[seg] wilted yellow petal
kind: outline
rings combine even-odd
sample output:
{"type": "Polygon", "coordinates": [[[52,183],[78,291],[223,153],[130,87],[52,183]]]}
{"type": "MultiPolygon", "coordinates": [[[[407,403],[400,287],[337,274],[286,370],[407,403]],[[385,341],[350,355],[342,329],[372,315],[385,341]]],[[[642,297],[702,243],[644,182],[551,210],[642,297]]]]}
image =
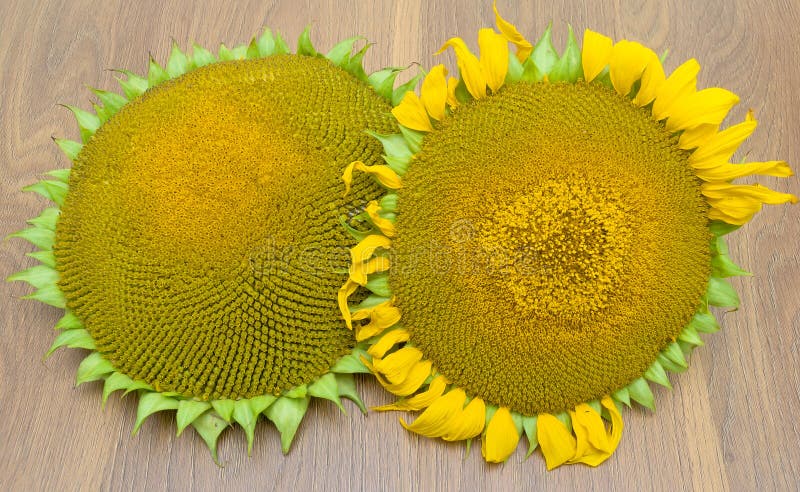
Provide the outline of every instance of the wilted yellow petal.
{"type": "Polygon", "coordinates": [[[347,301],[350,295],[354,293],[358,286],[352,279],[348,278],[344,285],[338,290],[337,299],[338,305],[344,319],[348,328],[352,330],[352,320],[347,301]]]}
{"type": "Polygon", "coordinates": [[[368,275],[378,272],[388,271],[391,266],[391,262],[389,258],[383,257],[373,257],[365,264],[364,272],[368,275]]]}
{"type": "Polygon", "coordinates": [[[615,44],[611,51],[609,63],[610,76],[612,84],[617,92],[621,95],[626,96],[630,93],[634,83],[640,79],[646,67],[650,61],[650,51],[639,43],[623,40],[615,44]]]}
{"type": "Polygon", "coordinates": [[[400,124],[410,129],[425,132],[431,132],[433,129],[427,112],[425,106],[416,93],[412,91],[407,91],[400,104],[391,110],[391,112],[400,124]]]}
{"type": "Polygon", "coordinates": [[[789,177],[794,174],[788,164],[784,161],[768,161],[766,162],[756,162],[740,164],[735,164],[725,163],[714,167],[703,169],[696,169],[696,175],[705,181],[730,181],[741,177],[758,174],[779,177],[789,177]]]}
{"type": "Polygon", "coordinates": [[[657,90],[657,95],[653,105],[652,112],[655,119],[659,121],[664,119],[670,116],[673,104],[678,100],[696,91],[696,82],[700,67],[699,63],[694,59],[690,59],[685,62],[676,69],[657,90]]]}
{"type": "Polygon", "coordinates": [[[360,161],[353,161],[345,169],[343,173],[342,178],[346,186],[345,196],[348,194],[351,188],[353,171],[356,170],[372,175],[385,187],[391,189],[398,189],[402,187],[402,180],[388,165],[378,165],[368,166],[360,161]]]}
{"type": "Polygon", "coordinates": [[[390,350],[394,345],[408,341],[410,335],[408,331],[404,329],[396,329],[384,334],[379,341],[372,345],[367,351],[373,358],[382,358],[388,350],[390,350]]]}
{"type": "Polygon", "coordinates": [[[719,125],[733,106],[739,102],[738,96],[727,90],[719,88],[708,88],[683,97],[675,102],[670,111],[670,115],[666,123],[666,130],[674,131],[690,129],[703,124],[719,125]]]}
{"type": "Polygon", "coordinates": [[[464,391],[460,389],[453,389],[443,396],[436,399],[413,423],[407,424],[401,418],[400,422],[405,428],[413,432],[429,437],[438,437],[445,433],[448,425],[450,421],[456,414],[462,410],[466,397],[464,391]]]}
{"type": "Polygon", "coordinates": [[[508,42],[502,35],[498,34],[489,28],[479,29],[478,39],[480,50],[480,64],[487,84],[494,94],[503,86],[508,69],[509,61],[508,42]]]}
{"type": "Polygon", "coordinates": [[[520,437],[512,418],[508,407],[500,407],[491,418],[487,427],[486,432],[482,442],[482,455],[487,462],[498,463],[505,461],[515,450],[518,444],[520,437]]]}
{"type": "Polygon", "coordinates": [[[403,381],[406,377],[413,366],[422,359],[423,353],[415,347],[407,346],[394,352],[385,358],[381,359],[377,358],[373,358],[373,367],[385,377],[390,382],[395,384],[403,381]]]}
{"type": "Polygon", "coordinates": [[[447,383],[446,378],[440,375],[431,381],[426,391],[407,399],[390,404],[377,407],[373,407],[373,410],[382,411],[398,410],[407,411],[415,411],[420,410],[429,406],[444,393],[447,383]]]}
{"type": "Polygon", "coordinates": [[[539,414],[537,420],[537,438],[546,462],[547,469],[551,470],[565,463],[574,457],[577,446],[576,439],[565,426],[562,422],[552,415],[548,414],[539,414]]]}
{"type": "Polygon", "coordinates": [[[517,50],[516,56],[519,61],[523,62],[529,57],[533,50],[533,45],[520,34],[515,26],[501,17],[497,8],[495,0],[493,7],[496,19],[496,22],[498,29],[505,38],[507,40],[516,46],[517,50]]]}
{"type": "Polygon", "coordinates": [[[479,60],[470,51],[464,42],[461,38],[454,37],[448,40],[436,54],[440,54],[448,48],[452,47],[456,55],[458,66],[468,91],[474,98],[478,99],[486,97],[486,88],[487,84],[479,60]]]}
{"type": "Polygon", "coordinates": [[[484,428],[486,415],[486,409],[484,401],[479,398],[474,398],[463,410],[455,415],[451,420],[446,432],[441,435],[442,439],[449,441],[456,441],[470,439],[480,434],[484,428]]]}
{"type": "Polygon", "coordinates": [[[421,100],[429,116],[437,121],[442,120],[445,116],[445,107],[448,97],[448,91],[446,79],[447,71],[444,65],[439,64],[433,67],[424,79],[421,88],[421,100]]]}
{"type": "Polygon", "coordinates": [[[365,263],[368,262],[376,250],[380,248],[388,249],[391,245],[391,240],[385,236],[379,235],[370,235],[365,238],[350,250],[351,264],[349,273],[352,280],[360,285],[365,285],[367,281],[367,269],[365,263]]]}
{"type": "Polygon", "coordinates": [[[393,394],[400,396],[407,396],[414,393],[423,385],[427,378],[431,375],[432,365],[432,361],[422,361],[413,365],[404,379],[396,383],[392,383],[382,377],[377,378],[380,383],[385,389],[393,394]]]}
{"type": "Polygon", "coordinates": [[[396,233],[394,224],[389,220],[382,217],[379,214],[380,207],[377,201],[374,200],[369,203],[365,209],[373,224],[387,237],[394,237],[396,233]]]}
{"type": "Polygon", "coordinates": [[[390,300],[376,306],[370,312],[370,322],[366,325],[359,327],[356,334],[356,341],[362,341],[379,334],[384,330],[399,322],[401,318],[401,314],[398,308],[392,305],[390,300]]]}
{"type": "Polygon", "coordinates": [[[613,46],[611,38],[605,36],[590,30],[586,29],[584,33],[582,53],[582,64],[584,75],[586,82],[590,82],[598,76],[609,63],[613,46]]]}

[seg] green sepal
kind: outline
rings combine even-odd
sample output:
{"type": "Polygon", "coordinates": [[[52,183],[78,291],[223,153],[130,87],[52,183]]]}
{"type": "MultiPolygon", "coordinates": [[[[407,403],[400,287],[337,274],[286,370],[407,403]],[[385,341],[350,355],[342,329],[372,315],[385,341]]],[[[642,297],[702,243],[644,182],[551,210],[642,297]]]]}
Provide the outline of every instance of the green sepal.
{"type": "Polygon", "coordinates": [[[310,36],[310,32],[311,26],[307,25],[303,32],[301,34],[298,40],[297,47],[297,54],[300,55],[310,56],[313,57],[318,56],[318,53],[313,46],[310,36]]]}
{"type": "Polygon", "coordinates": [[[44,250],[52,250],[52,246],[54,241],[54,231],[39,227],[31,227],[12,233],[7,236],[9,238],[14,238],[14,237],[23,239],[44,250]]]}
{"type": "Polygon", "coordinates": [[[81,362],[77,370],[76,381],[76,387],[84,383],[103,379],[106,375],[115,371],[114,367],[107,360],[103,358],[99,352],[93,352],[81,362]]]}
{"type": "Polygon", "coordinates": [[[52,180],[41,180],[33,184],[22,188],[22,192],[33,192],[38,194],[61,206],[63,206],[66,195],[68,191],[68,185],[62,181],[52,180]]]}
{"type": "MultiPolygon", "coordinates": [[[[46,172],[45,175],[51,176],[64,183],[68,184],[71,173],[71,169],[67,168],[63,168],[61,169],[57,169],[46,172]]],[[[80,143],[74,142],[70,143],[78,145],[77,151],[79,151],[82,146],[80,143]]],[[[60,139],[54,139],[57,140],[62,140],[60,139]]],[[[75,155],[77,156],[77,152],[75,155]]]]}
{"type": "Polygon", "coordinates": [[[371,294],[354,308],[351,308],[351,311],[355,311],[363,309],[369,309],[389,300],[390,297],[379,296],[374,294],[371,294]]]}
{"type": "Polygon", "coordinates": [[[323,398],[332,401],[342,412],[346,414],[346,412],[341,402],[338,391],[338,385],[334,374],[329,372],[312,383],[308,385],[308,394],[314,397],[323,398]]]}
{"type": "Polygon", "coordinates": [[[43,264],[52,268],[56,268],[56,259],[54,254],[52,250],[36,250],[38,251],[29,252],[25,255],[35,259],[43,264]]]}
{"type": "Polygon", "coordinates": [[[694,328],[697,332],[704,333],[716,333],[720,328],[715,317],[711,314],[707,312],[697,312],[693,317],[688,326],[694,328]]]}
{"type": "Polygon", "coordinates": [[[522,62],[523,71],[520,77],[520,81],[525,82],[539,82],[544,78],[544,74],[540,71],[530,56],[529,58],[522,62]]]}
{"type": "Polygon", "coordinates": [[[361,81],[368,82],[368,76],[363,67],[363,59],[367,51],[371,46],[371,44],[366,44],[363,48],[350,57],[347,63],[343,66],[341,68],[348,72],[361,81]]]}
{"type": "Polygon", "coordinates": [[[271,30],[267,28],[258,39],[257,42],[260,57],[268,57],[274,54],[276,46],[276,42],[271,30]]]}
{"type": "Polygon", "coordinates": [[[363,39],[360,35],[343,40],[332,47],[324,57],[340,68],[346,66],[350,59],[350,56],[357,41],[363,39]]]}
{"type": "MultiPolygon", "coordinates": [[[[687,367],[682,366],[676,363],[670,359],[663,353],[658,353],[656,361],[666,370],[675,373],[680,373],[686,371],[687,367]]],[[[683,352],[680,343],[676,342],[674,343],[683,354],[683,352]]]]}
{"type": "Polygon", "coordinates": [[[542,36],[536,44],[530,56],[530,58],[536,66],[542,75],[548,75],[559,59],[559,56],[552,42],[552,22],[550,22],[547,27],[542,36]]]}
{"type": "Polygon", "coordinates": [[[737,265],[732,261],[728,254],[728,249],[723,237],[717,237],[712,243],[712,252],[714,253],[711,260],[712,272],[712,277],[726,278],[736,276],[752,276],[752,273],[748,272],[737,265]]]}
{"type": "Polygon", "coordinates": [[[177,431],[175,436],[179,436],[183,431],[187,427],[194,421],[211,408],[211,404],[208,402],[191,399],[185,399],[178,402],[176,417],[177,431]]]}
{"type": "Polygon", "coordinates": [[[644,374],[644,378],[660,385],[671,389],[672,388],[665,370],[658,360],[655,360],[652,364],[644,374]]]}
{"type": "Polygon", "coordinates": [[[567,430],[571,432],[573,428],[572,427],[572,423],[571,418],[568,413],[569,412],[563,411],[554,415],[558,420],[562,422],[567,429],[567,430]]]}
{"type": "Polygon", "coordinates": [[[399,127],[401,133],[405,139],[409,149],[415,154],[418,153],[421,149],[422,142],[424,137],[424,133],[409,129],[401,125],[399,127]]]}
{"type": "Polygon", "coordinates": [[[728,234],[740,228],[742,225],[735,225],[720,221],[711,221],[709,224],[709,228],[712,233],[713,234],[718,237],[728,234]]]}
{"type": "Polygon", "coordinates": [[[597,414],[602,414],[602,408],[601,403],[597,400],[592,400],[588,402],[587,401],[587,405],[594,410],[597,414]]]}
{"type": "Polygon", "coordinates": [[[158,392],[146,392],[140,395],[139,403],[137,409],[137,415],[135,424],[131,434],[135,436],[145,419],[156,412],[170,410],[177,410],[179,401],[174,398],[166,396],[158,392]]]}
{"type": "Polygon", "coordinates": [[[582,78],[583,78],[581,53],[571,25],[568,25],[568,39],[565,50],[558,61],[552,67],[549,73],[548,77],[551,82],[558,82],[562,81],[566,82],[573,83],[582,78]]]}
{"type": "Polygon", "coordinates": [[[659,61],[663,64],[666,60],[670,52],[669,48],[666,48],[659,57],[659,61]]]}
{"type": "Polygon", "coordinates": [[[205,48],[198,45],[194,43],[192,50],[192,63],[195,67],[199,68],[213,63],[217,60],[213,53],[205,48]]]}
{"type": "Polygon", "coordinates": [[[108,120],[111,116],[110,112],[101,106],[95,103],[92,103],[92,109],[99,119],[101,126],[108,120]]]}
{"type": "Polygon", "coordinates": [[[351,226],[348,222],[346,216],[343,215],[339,217],[340,223],[347,231],[350,236],[354,239],[359,242],[370,235],[371,235],[375,232],[371,229],[367,231],[361,231],[351,226]]]}
{"type": "Polygon", "coordinates": [[[101,124],[100,118],[96,115],[71,105],[61,105],[72,112],[79,126],[82,142],[85,143],[92,137],[101,124]]]}
{"type": "Polygon", "coordinates": [[[43,288],[55,284],[58,280],[58,272],[48,266],[42,265],[37,265],[13,274],[7,277],[6,281],[9,282],[22,281],[27,283],[37,289],[43,288]]]}
{"type": "Polygon", "coordinates": [[[134,381],[126,375],[115,371],[113,372],[105,378],[102,394],[102,405],[105,406],[108,398],[113,392],[129,388],[134,385],[134,381]]]}
{"type": "Polygon", "coordinates": [[[67,156],[69,160],[74,162],[83,146],[82,143],[67,139],[53,138],[53,140],[63,153],[67,156]]]}
{"type": "Polygon", "coordinates": [[[626,406],[631,407],[629,388],[625,387],[621,389],[616,391],[612,395],[613,399],[617,400],[617,401],[625,404],[626,406]]]}
{"type": "MultiPolygon", "coordinates": [[[[147,392],[153,392],[155,391],[153,387],[143,381],[139,380],[131,380],[131,382],[127,388],[125,388],[125,392],[123,393],[123,397],[132,392],[140,390],[143,390],[147,392]]],[[[166,393],[162,393],[165,395],[166,397],[166,393]]]]}
{"type": "Polygon", "coordinates": [[[673,342],[667,346],[661,353],[664,357],[670,360],[670,361],[683,369],[688,368],[688,363],[685,358],[683,352],[680,347],[678,343],[673,342]]]}
{"type": "Polygon", "coordinates": [[[83,328],[83,324],[81,322],[71,311],[66,311],[64,315],[59,320],[56,324],[54,328],[57,330],[66,330],[83,328]]]}
{"type": "Polygon", "coordinates": [[[117,113],[123,107],[128,103],[128,100],[123,96],[119,94],[95,88],[89,88],[95,94],[101,102],[108,117],[110,117],[117,113]]]}
{"type": "Polygon", "coordinates": [[[242,60],[246,59],[247,55],[247,51],[248,45],[239,45],[230,50],[232,54],[234,60],[242,60]]]}
{"type": "Polygon", "coordinates": [[[166,70],[170,78],[176,78],[188,72],[191,68],[189,59],[184,52],[180,50],[177,43],[173,40],[170,54],[166,66],[166,70]]]}
{"type": "Polygon", "coordinates": [[[264,412],[265,416],[273,422],[281,435],[281,447],[284,454],[288,453],[292,442],[298,428],[307,410],[310,400],[309,396],[299,398],[281,397],[264,412]]]}
{"type": "Polygon", "coordinates": [[[226,45],[222,42],[218,51],[218,56],[220,61],[230,61],[234,59],[234,56],[230,49],[228,49],[226,45]]]}
{"type": "Polygon", "coordinates": [[[210,452],[215,463],[219,464],[217,453],[217,443],[219,436],[225,429],[228,425],[225,421],[221,419],[212,412],[207,412],[194,420],[191,424],[205,442],[210,452]]]}
{"type": "Polygon", "coordinates": [[[709,280],[707,292],[707,297],[709,305],[720,307],[738,308],[740,303],[738,295],[730,283],[723,279],[712,276],[709,280]]]}
{"type": "Polygon", "coordinates": [[[356,373],[361,373],[368,374],[370,373],[369,369],[365,366],[361,360],[361,357],[367,356],[367,352],[362,349],[357,347],[351,353],[346,355],[339,359],[336,363],[330,370],[333,373],[349,374],[356,373]]]}
{"type": "Polygon", "coordinates": [[[356,386],[355,377],[351,374],[340,374],[338,373],[334,375],[337,383],[339,396],[346,398],[353,402],[363,414],[367,414],[367,409],[358,392],[356,386]]]}
{"type": "Polygon", "coordinates": [[[529,444],[525,459],[528,459],[533,453],[538,446],[537,425],[538,416],[523,416],[522,420],[523,430],[529,444]]]}
{"type": "Polygon", "coordinates": [[[247,53],[248,45],[241,45],[236,47],[232,49],[227,48],[226,44],[221,44],[219,50],[219,57],[220,61],[224,61],[241,60],[247,58],[247,53]]]}
{"type": "Polygon", "coordinates": [[[248,445],[248,455],[251,454],[256,423],[259,415],[272,405],[278,399],[274,396],[270,395],[264,395],[253,398],[234,401],[232,416],[233,420],[240,424],[245,431],[248,445]]]}
{"type": "Polygon", "coordinates": [[[682,331],[679,336],[678,339],[695,346],[701,346],[705,344],[700,337],[695,327],[691,325],[687,325],[682,331]]]}
{"type": "Polygon", "coordinates": [[[45,304],[58,308],[66,308],[66,300],[57,285],[49,285],[44,287],[43,287],[28,295],[22,296],[22,299],[36,300],[45,304]]]}
{"type": "Polygon", "coordinates": [[[290,52],[288,45],[285,41],[280,33],[276,31],[274,37],[275,43],[274,54],[289,54],[290,52]]]}
{"type": "Polygon", "coordinates": [[[285,392],[284,392],[283,396],[287,398],[302,398],[306,396],[308,391],[307,385],[303,384],[295,387],[285,392]]]}
{"type": "MultiPolygon", "coordinates": [[[[419,82],[424,76],[424,73],[421,71],[414,76],[406,82],[402,84],[396,88],[392,91],[391,101],[393,106],[399,105],[402,100],[407,92],[413,91],[419,82]]],[[[403,128],[401,125],[401,129],[403,128]]]]}
{"type": "Polygon", "coordinates": [[[261,57],[259,48],[255,37],[251,39],[249,45],[248,43],[246,58],[249,59],[258,59],[261,57]]]}
{"type": "Polygon", "coordinates": [[[148,75],[147,79],[148,81],[148,88],[154,87],[170,79],[169,73],[164,69],[156,62],[151,55],[149,62],[148,75]]]}
{"type": "Polygon", "coordinates": [[[499,410],[497,406],[487,403],[486,402],[485,413],[486,411],[485,417],[485,421],[483,433],[487,431],[489,424],[497,410],[499,410]]]}
{"type": "Polygon", "coordinates": [[[472,96],[469,92],[463,79],[460,75],[454,93],[457,101],[462,104],[466,103],[473,100],[472,96]]]}
{"type": "Polygon", "coordinates": [[[369,275],[368,280],[365,286],[368,290],[377,295],[383,297],[391,297],[392,293],[389,283],[389,276],[387,272],[382,272],[369,275]]]}
{"type": "Polygon", "coordinates": [[[399,134],[381,134],[367,129],[367,134],[380,141],[384,149],[384,153],[383,157],[388,166],[396,173],[401,176],[405,174],[414,154],[411,150],[403,135],[399,134]]]}
{"type": "Polygon", "coordinates": [[[126,97],[129,101],[138,97],[146,91],[149,87],[147,79],[143,78],[132,72],[125,70],[115,70],[118,72],[124,74],[127,78],[127,80],[117,77],[116,78],[126,97]]]}
{"type": "Polygon", "coordinates": [[[631,399],[651,410],[655,410],[654,396],[646,380],[642,376],[629,384],[627,387],[631,399]]]}
{"type": "Polygon", "coordinates": [[[512,84],[520,81],[524,73],[524,68],[522,62],[520,62],[515,53],[509,52],[509,60],[508,67],[505,79],[504,85],[512,84]]]}
{"type": "Polygon", "coordinates": [[[405,68],[395,67],[389,67],[384,69],[374,72],[368,76],[368,82],[379,95],[388,101],[392,101],[394,85],[397,75],[405,68]]]}
{"type": "Polygon", "coordinates": [[[222,399],[220,400],[215,400],[211,401],[212,406],[217,414],[229,424],[232,420],[232,416],[233,414],[235,401],[228,399],[222,399]]]}
{"type": "Polygon", "coordinates": [[[48,351],[46,353],[45,358],[49,357],[53,352],[62,347],[77,348],[81,348],[91,350],[95,350],[96,346],[94,341],[88,331],[84,329],[75,329],[61,332],[55,339],[48,351]]]}
{"type": "Polygon", "coordinates": [[[392,213],[397,211],[397,207],[398,197],[396,193],[388,193],[382,197],[379,203],[382,210],[386,212],[390,212],[392,213]]]}
{"type": "Polygon", "coordinates": [[[42,228],[55,231],[58,218],[60,214],[60,209],[55,207],[48,207],[42,211],[39,216],[36,217],[27,221],[30,224],[42,228]]]}

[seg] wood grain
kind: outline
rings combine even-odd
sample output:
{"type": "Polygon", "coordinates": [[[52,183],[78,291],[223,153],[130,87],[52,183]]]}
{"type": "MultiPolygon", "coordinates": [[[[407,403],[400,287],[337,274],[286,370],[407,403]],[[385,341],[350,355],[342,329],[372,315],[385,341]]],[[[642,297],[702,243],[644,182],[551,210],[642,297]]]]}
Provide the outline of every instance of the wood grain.
{"type": "MultiPolygon", "coordinates": [[[[549,489],[648,490],[797,490],[800,485],[800,364],[800,306],[799,207],[771,207],[731,239],[732,256],[756,276],[735,281],[744,307],[722,317],[723,330],[692,356],[690,371],[672,379],[675,389],[656,391],[658,412],[626,411],[624,439],[614,457],[597,469],[572,465],[547,474],[539,457],[523,462],[521,451],[502,466],[486,466],[477,451],[466,457],[463,446],[419,438],[402,430],[393,414],[360,415],[352,404],[346,417],[329,404],[313,403],[288,457],[280,456],[278,434],[268,424],[258,426],[254,454],[248,458],[242,432],[224,434],[219,448],[225,467],[214,466],[202,442],[191,432],[174,437],[174,415],[162,414],[146,422],[136,438],[129,435],[135,416],[134,398],[112,397],[104,411],[100,407],[100,386],[92,383],[73,389],[74,372],[83,353],[64,349],[43,363],[58,311],[20,298],[29,290],[22,284],[2,284],[0,300],[0,490],[148,490],[155,489],[368,490],[549,489]]],[[[429,67],[436,59],[431,54],[451,35],[462,34],[473,46],[478,27],[493,25],[490,2],[398,0],[248,1],[171,1],[2,0],[0,10],[0,237],[19,229],[45,205],[43,199],[17,191],[44,171],[69,164],[49,139],[53,135],[77,138],[75,124],[58,103],[75,103],[88,109],[86,85],[115,88],[110,68],[123,67],[143,72],[148,54],[165,61],[172,37],[185,47],[191,40],[207,46],[245,42],[264,26],[276,27],[294,40],[307,22],[313,23],[313,39],[322,48],[357,33],[375,43],[366,60],[368,69],[418,62],[429,67]]],[[[701,86],[723,85],[741,95],[743,103],[733,111],[732,121],[741,119],[748,107],[754,108],[761,124],[746,146],[753,159],[783,158],[800,167],[800,95],[795,82],[800,79],[800,8],[795,0],[626,1],[592,2],[500,0],[500,9],[526,33],[537,33],[554,19],[558,46],[565,40],[566,23],[644,42],[658,51],[669,48],[668,70],[693,55],[702,63],[701,86]]],[[[20,240],[0,241],[0,278],[32,264],[23,254],[31,248],[20,240]]],[[[368,404],[376,405],[391,399],[367,378],[360,384],[368,404]]],[[[798,180],[764,179],[765,184],[800,194],[798,180]]]]}

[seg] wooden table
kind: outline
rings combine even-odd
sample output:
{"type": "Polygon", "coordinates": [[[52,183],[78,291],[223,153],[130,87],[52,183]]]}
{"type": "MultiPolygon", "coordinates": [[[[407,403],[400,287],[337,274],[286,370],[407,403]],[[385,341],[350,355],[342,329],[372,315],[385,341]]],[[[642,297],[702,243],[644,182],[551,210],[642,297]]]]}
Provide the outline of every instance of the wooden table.
{"type": "MultiPolygon", "coordinates": [[[[523,462],[521,450],[503,466],[486,466],[477,450],[467,457],[462,446],[417,437],[401,429],[394,414],[360,414],[352,404],[346,417],[329,404],[314,402],[288,456],[281,456],[277,432],[267,423],[258,426],[253,455],[247,457],[243,432],[224,433],[219,449],[225,467],[215,466],[200,439],[190,431],[175,439],[174,415],[161,414],[147,421],[136,438],[129,435],[135,418],[135,398],[113,396],[102,411],[99,383],[73,388],[74,373],[83,353],[64,349],[45,362],[41,358],[51,342],[58,310],[19,298],[30,290],[23,284],[3,284],[0,301],[0,489],[68,490],[237,489],[279,490],[598,489],[796,490],[800,485],[800,358],[800,259],[798,255],[799,207],[769,207],[732,239],[731,255],[756,276],[734,281],[743,301],[741,310],[721,316],[724,329],[693,355],[689,372],[673,378],[674,390],[656,390],[657,412],[626,410],[624,439],[614,457],[597,469],[571,465],[547,474],[540,456],[523,462]]],[[[43,198],[17,191],[45,171],[69,164],[49,138],[54,135],[77,138],[78,131],[69,113],[56,104],[73,103],[88,109],[90,96],[84,85],[116,89],[109,67],[145,70],[148,53],[164,62],[173,38],[185,47],[192,40],[206,46],[246,42],[264,26],[276,28],[295,40],[307,22],[313,23],[313,38],[320,49],[330,47],[334,41],[360,33],[376,44],[367,55],[367,69],[418,62],[427,67],[439,59],[431,55],[450,35],[461,35],[474,46],[478,27],[494,25],[490,2],[398,0],[197,2],[169,1],[2,0],[0,10],[0,237],[19,229],[45,205],[43,198]]],[[[719,0],[708,1],[522,2],[501,1],[500,8],[525,33],[540,33],[549,20],[554,20],[558,47],[564,44],[567,21],[580,33],[587,27],[620,38],[639,40],[659,51],[669,48],[668,70],[693,55],[702,63],[701,86],[724,86],[741,95],[742,102],[731,115],[736,122],[752,107],[760,120],[759,130],[744,146],[755,161],[781,157],[800,167],[800,64],[800,7],[795,1],[719,0]]],[[[0,278],[32,264],[23,254],[32,248],[20,240],[0,241],[0,278]]],[[[391,400],[372,380],[360,381],[368,405],[391,400]]],[[[800,195],[799,180],[763,179],[770,186],[800,195]]]]}

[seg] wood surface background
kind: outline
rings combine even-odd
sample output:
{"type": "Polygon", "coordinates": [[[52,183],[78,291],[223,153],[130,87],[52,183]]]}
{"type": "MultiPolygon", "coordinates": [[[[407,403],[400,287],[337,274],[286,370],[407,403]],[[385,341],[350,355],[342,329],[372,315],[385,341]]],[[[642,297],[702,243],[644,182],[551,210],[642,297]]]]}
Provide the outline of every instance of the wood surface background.
{"type": "MultiPolygon", "coordinates": [[[[742,299],[742,309],[722,316],[723,330],[692,356],[690,371],[673,379],[674,390],[656,390],[657,414],[638,409],[625,412],[624,438],[615,455],[598,469],[569,465],[547,474],[539,454],[524,462],[522,448],[504,465],[485,465],[477,448],[467,457],[462,445],[420,438],[401,429],[396,414],[360,414],[352,404],[346,417],[331,404],[314,402],[288,456],[281,456],[277,431],[265,422],[258,426],[253,455],[248,458],[242,431],[223,433],[219,451],[225,467],[216,467],[199,437],[190,431],[175,439],[174,414],[162,413],[148,420],[135,438],[130,435],[135,416],[135,397],[111,397],[104,411],[100,407],[100,383],[72,387],[81,351],[65,349],[43,362],[60,311],[19,297],[30,291],[23,283],[0,285],[0,490],[143,490],[166,489],[351,490],[517,489],[616,490],[798,490],[800,477],[800,358],[800,260],[798,246],[800,207],[771,207],[731,238],[731,256],[756,276],[734,281],[742,299]]],[[[148,53],[165,62],[172,37],[185,47],[193,40],[208,47],[246,42],[265,25],[280,30],[293,41],[310,21],[315,45],[325,52],[335,41],[360,33],[376,44],[366,58],[367,69],[418,62],[426,67],[443,58],[431,55],[450,35],[462,35],[474,48],[478,28],[494,25],[490,2],[401,0],[247,1],[168,1],[0,0],[0,238],[20,228],[46,205],[44,199],[18,191],[45,171],[69,164],[49,138],[53,135],[78,139],[73,117],[57,103],[72,103],[88,109],[90,96],[84,84],[117,90],[109,68],[125,67],[143,73],[148,53]]],[[[546,1],[520,2],[500,0],[500,10],[533,40],[552,18],[558,47],[563,45],[568,21],[581,33],[586,26],[614,37],[642,41],[659,52],[669,47],[668,70],[693,55],[702,63],[700,86],[721,85],[739,94],[742,100],[729,121],[740,121],[748,108],[754,108],[761,125],[745,146],[753,160],[784,159],[800,168],[800,64],[800,7],[797,0],[546,1]]],[[[22,255],[32,247],[20,240],[0,241],[0,279],[34,263],[22,255]]],[[[360,386],[367,404],[376,405],[391,400],[376,383],[364,377],[360,386]]],[[[800,181],[763,179],[770,186],[800,195],[800,181]]]]}

